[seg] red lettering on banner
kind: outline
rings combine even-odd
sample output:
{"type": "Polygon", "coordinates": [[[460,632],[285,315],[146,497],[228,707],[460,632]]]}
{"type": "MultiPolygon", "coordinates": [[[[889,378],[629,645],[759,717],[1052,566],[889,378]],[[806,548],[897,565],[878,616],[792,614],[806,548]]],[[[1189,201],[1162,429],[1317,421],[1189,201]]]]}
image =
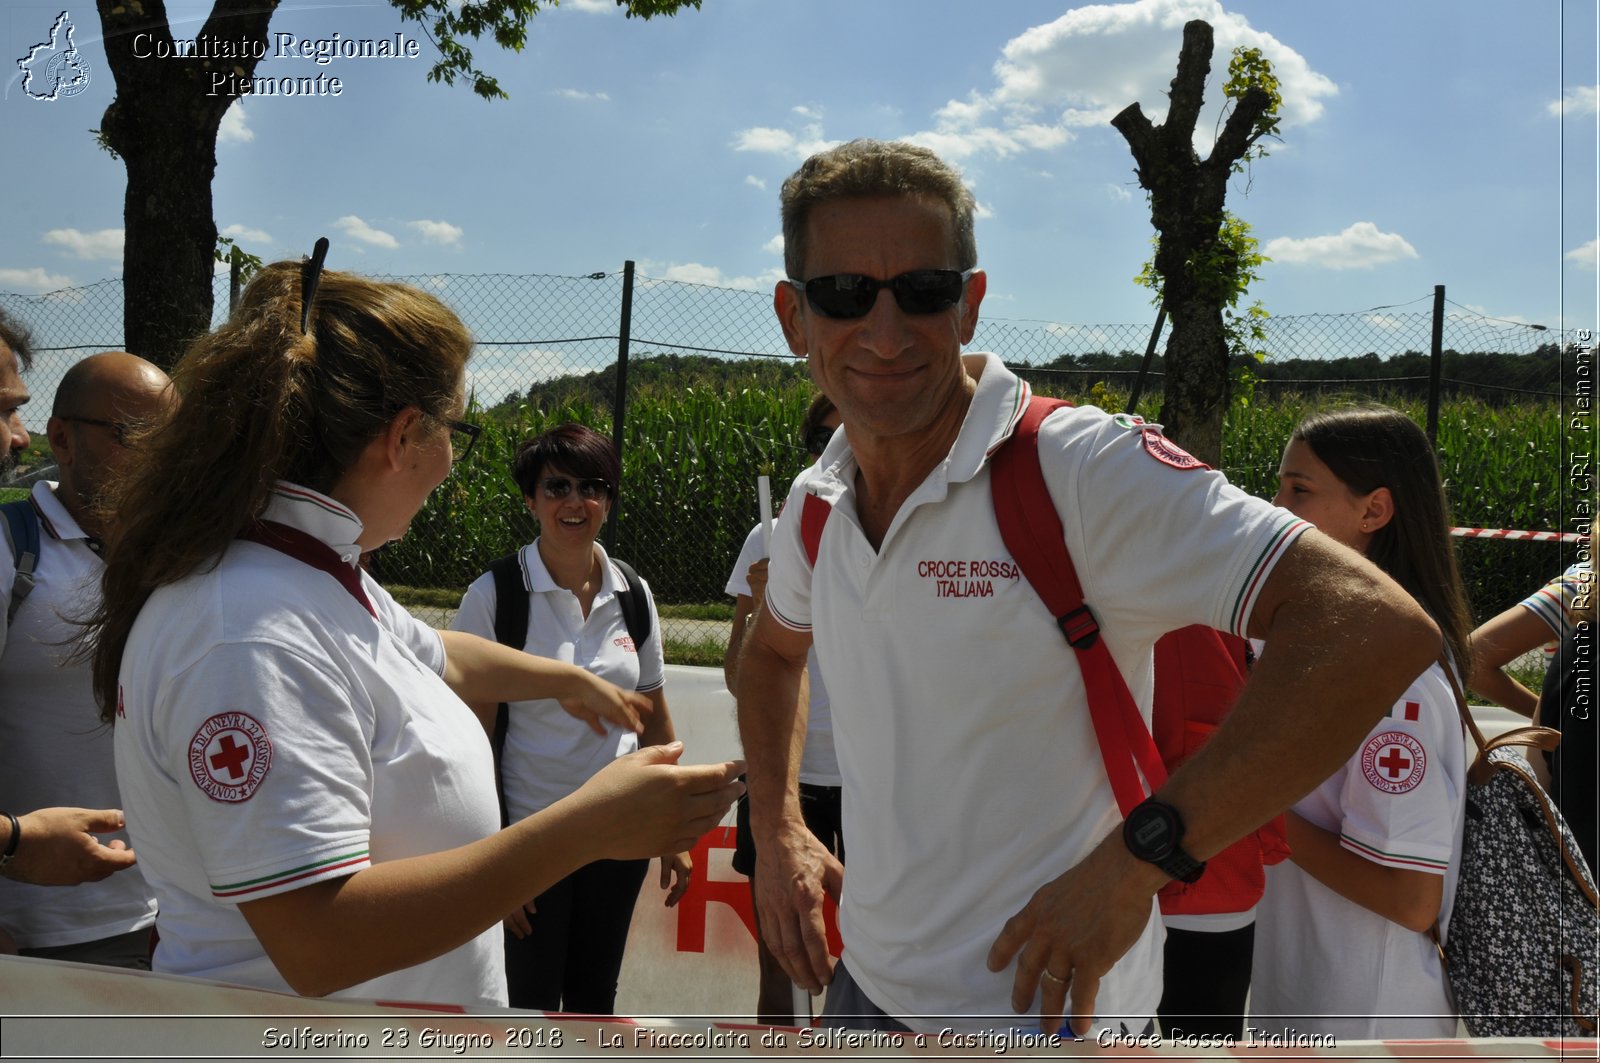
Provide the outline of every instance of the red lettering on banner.
{"type": "MultiPolygon", "coordinates": [[[[718,826],[702,836],[691,853],[696,872],[691,878],[689,887],[677,906],[677,952],[705,953],[707,906],[712,903],[725,904],[736,913],[754,940],[757,936],[749,880],[741,876],[733,879],[711,880],[707,870],[711,865],[710,854],[711,849],[735,849],[737,835],[734,827],[718,826]]],[[[836,904],[831,897],[826,897],[824,907],[825,930],[830,954],[836,957],[842,954],[842,940],[838,932],[836,904]]]]}

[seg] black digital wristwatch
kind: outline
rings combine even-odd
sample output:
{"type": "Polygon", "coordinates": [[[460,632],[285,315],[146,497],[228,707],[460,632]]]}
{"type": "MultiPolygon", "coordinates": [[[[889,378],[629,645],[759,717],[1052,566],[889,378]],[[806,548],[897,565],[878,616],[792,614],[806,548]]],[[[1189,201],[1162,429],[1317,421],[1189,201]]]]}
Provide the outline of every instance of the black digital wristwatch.
{"type": "Polygon", "coordinates": [[[1155,865],[1172,878],[1188,883],[1197,882],[1206,868],[1205,862],[1195,860],[1181,848],[1185,827],[1177,809],[1151,796],[1134,808],[1128,815],[1123,825],[1123,839],[1130,852],[1139,859],[1155,865]]]}

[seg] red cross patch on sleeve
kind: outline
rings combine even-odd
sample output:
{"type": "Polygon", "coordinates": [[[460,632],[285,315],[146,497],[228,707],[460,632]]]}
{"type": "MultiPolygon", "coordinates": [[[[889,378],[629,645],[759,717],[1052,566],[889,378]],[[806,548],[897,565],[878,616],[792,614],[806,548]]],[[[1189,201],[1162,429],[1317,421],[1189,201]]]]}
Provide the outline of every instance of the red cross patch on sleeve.
{"type": "Polygon", "coordinates": [[[1180,470],[1204,469],[1210,468],[1164,436],[1158,426],[1142,424],[1139,428],[1142,444],[1147,453],[1163,463],[1180,470]]]}
{"type": "Polygon", "coordinates": [[[1427,757],[1423,745],[1413,736],[1404,732],[1388,731],[1375,735],[1366,742],[1361,751],[1361,767],[1364,776],[1373,787],[1387,794],[1402,794],[1415,789],[1423,779],[1427,764],[1427,757]]]}
{"type": "Polygon", "coordinates": [[[271,766],[272,745],[263,726],[249,715],[237,712],[225,712],[213,716],[203,723],[191,740],[188,751],[188,761],[192,778],[199,789],[215,801],[233,803],[248,800],[260,786],[271,766]]]}

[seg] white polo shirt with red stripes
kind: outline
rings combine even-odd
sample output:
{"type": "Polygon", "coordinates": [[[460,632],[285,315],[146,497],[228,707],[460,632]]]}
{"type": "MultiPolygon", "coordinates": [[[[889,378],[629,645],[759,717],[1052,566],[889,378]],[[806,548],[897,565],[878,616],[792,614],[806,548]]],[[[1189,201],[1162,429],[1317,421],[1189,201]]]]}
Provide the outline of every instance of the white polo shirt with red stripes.
{"type": "MultiPolygon", "coordinates": [[[[1250,1006],[1253,1013],[1304,1033],[1325,1033],[1347,1039],[1400,1039],[1456,1036],[1456,1022],[1442,962],[1429,935],[1410,930],[1336,893],[1290,860],[1267,868],[1267,888],[1258,907],[1250,1006]]],[[[1379,865],[1443,876],[1443,893],[1438,919],[1442,939],[1447,933],[1460,863],[1465,812],[1466,743],[1450,683],[1438,663],[1420,675],[1347,763],[1292,808],[1310,823],[1338,835],[1343,848],[1379,865]]]]}
{"type": "MultiPolygon", "coordinates": [[[[812,474],[793,489],[773,541],[767,604],[779,623],[810,633],[834,700],[833,727],[844,790],[844,835],[852,840],[840,919],[847,967],[870,1001],[918,1031],[1028,1026],[1037,1020],[1011,1013],[1012,970],[988,972],[985,957],[1006,921],[1041,887],[1077,864],[1121,820],[1095,740],[1075,655],[1017,567],[999,534],[990,488],[988,456],[1016,429],[1029,389],[991,354],[964,359],[978,387],[951,453],[904,502],[876,551],[861,532],[853,502],[856,467],[845,431],[837,434],[812,474]],[[815,571],[807,560],[799,526],[805,490],[815,492],[834,507],[821,535],[815,571]]],[[[1242,634],[1260,588],[1279,556],[1307,526],[1287,512],[1241,492],[1135,420],[1081,407],[1057,412],[1042,423],[1038,443],[1044,473],[1085,593],[1133,694],[1148,722],[1155,639],[1168,630],[1199,622],[1242,634]]],[[[1153,896],[1150,921],[1140,939],[1100,984],[1097,1020],[1104,1025],[1126,1017],[1141,1030],[1160,999],[1162,930],[1153,896]]]]}
{"type": "MultiPolygon", "coordinates": [[[[441,679],[445,658],[439,634],[413,618],[364,572],[358,577],[372,612],[333,576],[265,544],[239,540],[219,560],[152,594],[131,631],[121,669],[122,700],[115,726],[116,763],[132,845],[161,905],[155,969],[288,992],[237,905],[357,872],[373,864],[437,852],[485,838],[500,825],[489,743],[481,724],[441,679]]],[[[502,931],[498,924],[441,957],[342,990],[334,996],[473,1005],[505,1005],[502,931]]],[[[339,502],[297,485],[280,482],[263,517],[309,534],[338,553],[334,563],[356,566],[361,522],[339,502]]]]}

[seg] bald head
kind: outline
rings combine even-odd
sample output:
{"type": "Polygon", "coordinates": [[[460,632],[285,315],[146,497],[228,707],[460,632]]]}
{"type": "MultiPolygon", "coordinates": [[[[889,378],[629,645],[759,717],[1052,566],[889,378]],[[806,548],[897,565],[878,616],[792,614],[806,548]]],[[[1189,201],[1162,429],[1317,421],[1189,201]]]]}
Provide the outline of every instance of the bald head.
{"type": "Polygon", "coordinates": [[[59,498],[87,534],[103,535],[105,516],[99,509],[107,486],[113,481],[141,427],[159,420],[176,400],[169,377],[158,366],[127,352],[111,350],[86,357],[67,370],[57,389],[48,428],[49,443],[60,470],[59,498]]]}

